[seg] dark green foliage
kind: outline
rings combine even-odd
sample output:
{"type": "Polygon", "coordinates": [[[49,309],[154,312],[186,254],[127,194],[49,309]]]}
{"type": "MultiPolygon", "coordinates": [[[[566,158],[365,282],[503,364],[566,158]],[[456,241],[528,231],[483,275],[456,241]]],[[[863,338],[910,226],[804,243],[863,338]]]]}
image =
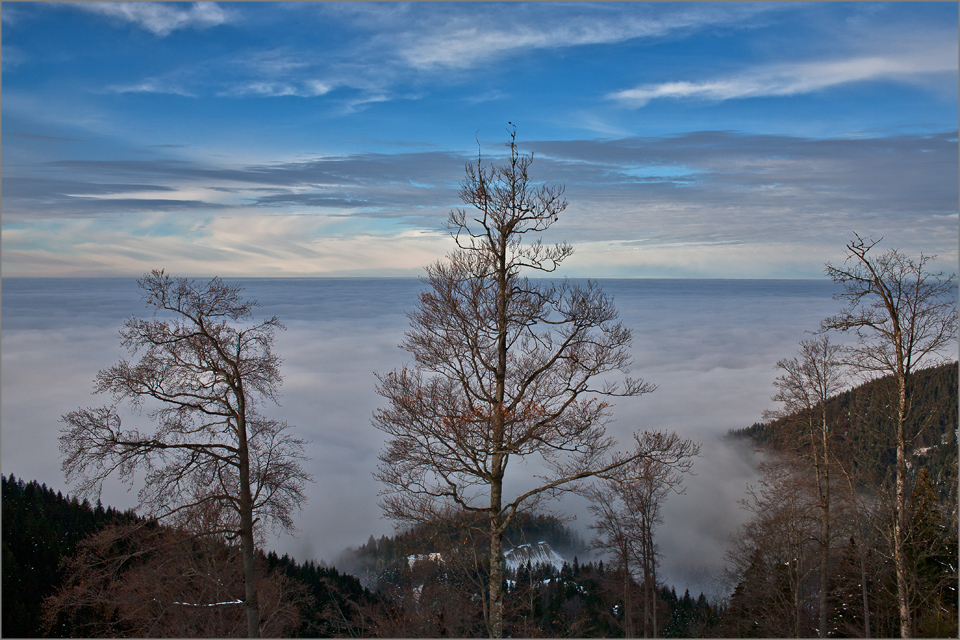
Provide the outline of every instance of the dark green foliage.
{"type": "MultiPolygon", "coordinates": [[[[958,446],[956,436],[958,421],[958,364],[953,363],[917,371],[912,382],[911,398],[914,406],[907,432],[915,435],[908,451],[908,464],[915,472],[925,466],[938,499],[945,504],[957,504],[958,446]]],[[[888,407],[894,405],[892,376],[886,376],[861,385],[831,398],[827,403],[833,426],[833,447],[840,457],[869,487],[880,487],[893,477],[896,455],[893,420],[888,407]]],[[[778,451],[803,453],[804,442],[797,442],[794,416],[765,423],[757,423],[748,428],[730,431],[730,436],[749,438],[757,445],[778,451]]]]}
{"type": "Polygon", "coordinates": [[[75,497],[68,498],[34,481],[27,483],[12,476],[2,478],[2,636],[7,637],[36,637],[42,634],[42,601],[61,587],[63,580],[60,564],[62,558],[73,555],[82,539],[110,524],[136,521],[137,517],[131,512],[120,512],[112,508],[104,508],[99,502],[94,508],[86,500],[81,503],[75,497]]]}
{"type": "Polygon", "coordinates": [[[369,635],[363,610],[375,601],[374,594],[362,586],[359,580],[352,575],[342,574],[335,568],[321,567],[310,559],[301,565],[285,554],[281,558],[273,551],[267,554],[268,568],[281,570],[289,577],[305,585],[312,600],[301,608],[301,627],[293,637],[327,637],[364,636],[369,635]]]}
{"type": "MultiPolygon", "coordinates": [[[[538,571],[522,567],[507,593],[506,604],[507,633],[517,637],[624,637],[623,576],[617,571],[606,571],[602,564],[591,563],[576,566],[566,565],[559,571],[543,566],[538,571]]],[[[711,637],[716,635],[720,612],[702,593],[694,600],[687,591],[682,598],[678,598],[674,589],[661,585],[657,592],[658,636],[667,638],[711,637]]],[[[632,580],[631,585],[639,598],[640,586],[632,580]]]]}
{"type": "Polygon", "coordinates": [[[718,632],[716,628],[720,619],[717,609],[709,603],[705,595],[701,593],[698,598],[694,599],[687,590],[682,597],[678,598],[674,589],[662,586],[660,590],[660,600],[666,605],[669,616],[665,621],[661,636],[668,638],[686,638],[709,637],[715,636],[718,632]]]}
{"type": "MultiPolygon", "coordinates": [[[[392,582],[390,575],[400,567],[408,563],[407,556],[435,553],[450,547],[474,549],[478,558],[489,553],[489,539],[485,537],[486,521],[460,517],[446,522],[414,526],[391,537],[382,536],[378,540],[371,535],[365,544],[345,550],[336,561],[338,566],[358,577],[365,587],[374,589],[392,582]]],[[[568,557],[584,550],[585,545],[582,539],[558,518],[550,515],[518,513],[505,533],[505,549],[525,543],[544,541],[560,554],[568,557]]]]}
{"type": "Polygon", "coordinates": [[[906,557],[912,583],[910,591],[913,596],[910,603],[917,633],[921,637],[957,637],[958,594],[957,553],[957,528],[948,524],[949,520],[937,498],[925,469],[920,469],[910,502],[911,524],[906,542],[906,557]]]}
{"type": "MultiPolygon", "coordinates": [[[[2,588],[2,637],[72,637],[77,635],[74,625],[78,620],[61,621],[45,632],[42,618],[44,600],[62,588],[64,583],[62,560],[75,555],[82,540],[110,525],[130,524],[141,520],[132,511],[124,512],[64,496],[35,481],[27,483],[12,476],[2,478],[2,588]]],[[[352,576],[339,573],[336,569],[321,567],[312,561],[300,565],[288,557],[271,553],[266,556],[269,569],[280,568],[289,577],[305,585],[312,600],[301,607],[302,624],[295,637],[369,636],[360,609],[369,605],[376,597],[352,576]]]]}

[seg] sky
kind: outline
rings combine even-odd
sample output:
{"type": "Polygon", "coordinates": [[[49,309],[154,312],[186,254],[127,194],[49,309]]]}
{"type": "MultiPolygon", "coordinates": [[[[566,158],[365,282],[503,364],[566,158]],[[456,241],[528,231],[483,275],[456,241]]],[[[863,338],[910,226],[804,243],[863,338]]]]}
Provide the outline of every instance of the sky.
{"type": "Polygon", "coordinates": [[[544,241],[573,242],[576,250],[561,274],[575,277],[820,278],[826,261],[843,261],[843,246],[856,232],[911,253],[939,254],[941,268],[956,271],[958,235],[958,5],[954,3],[123,3],[2,3],[2,276],[130,276],[158,268],[189,276],[414,276],[453,247],[444,225],[468,162],[501,158],[512,122],[522,151],[534,153],[533,180],[565,185],[569,206],[544,241]]]}

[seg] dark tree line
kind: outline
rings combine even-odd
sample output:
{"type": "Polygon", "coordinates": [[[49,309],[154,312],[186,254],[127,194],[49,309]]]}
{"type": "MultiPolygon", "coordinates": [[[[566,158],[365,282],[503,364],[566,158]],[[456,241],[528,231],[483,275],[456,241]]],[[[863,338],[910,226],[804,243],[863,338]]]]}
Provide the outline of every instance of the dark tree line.
{"type": "MultiPolygon", "coordinates": [[[[242,608],[230,601],[242,598],[242,568],[235,548],[139,517],[131,511],[124,512],[53,491],[35,481],[27,482],[12,476],[2,478],[3,614],[3,637],[69,637],[133,635],[143,637],[224,637],[245,635],[246,623],[242,608]],[[217,609],[191,605],[225,603],[217,609]],[[216,583],[225,590],[215,593],[208,588],[216,583]],[[188,598],[208,598],[202,603],[188,598]],[[101,570],[111,564],[115,570],[101,570]]],[[[273,627],[267,614],[264,624],[273,634],[291,637],[327,637],[371,635],[360,609],[369,607],[376,597],[354,577],[309,561],[302,564],[273,552],[259,557],[264,592],[276,597],[284,588],[290,607],[274,610],[273,627]]]]}
{"type": "MultiPolygon", "coordinates": [[[[242,607],[230,602],[242,595],[241,569],[234,549],[136,516],[53,492],[39,483],[3,477],[3,636],[8,637],[77,637],[103,635],[198,636],[237,636],[246,633],[242,607]],[[204,597],[225,603],[217,611],[196,607],[186,599],[204,597]],[[92,580],[88,568],[105,563],[124,565],[115,574],[98,572],[92,580]],[[209,591],[210,575],[228,587],[219,596],[209,591]],[[82,583],[82,602],[69,590],[82,583]]],[[[290,637],[386,637],[475,636],[486,631],[477,599],[481,585],[460,566],[427,560],[410,564],[408,554],[428,555],[431,540],[417,529],[361,545],[362,555],[376,555],[388,570],[382,572],[377,593],[363,587],[355,577],[309,561],[301,563],[273,552],[260,556],[261,574],[273,580],[259,586],[265,594],[277,595],[283,587],[291,606],[264,617],[266,630],[290,637]]],[[[575,559],[560,570],[550,566],[522,566],[504,581],[506,632],[514,636],[623,635],[625,612],[622,597],[623,574],[600,563],[579,564],[575,559]]],[[[665,584],[656,587],[664,637],[710,636],[722,611],[704,597],[679,596],[665,584]]],[[[583,542],[565,524],[550,515],[523,516],[506,534],[511,543],[545,539],[565,551],[583,547],[583,542]]],[[[634,581],[631,587],[639,593],[642,586],[634,581]]]]}
{"type": "Polygon", "coordinates": [[[63,584],[62,558],[74,556],[81,541],[108,525],[136,522],[137,518],[132,512],[122,512],[97,502],[95,506],[86,500],[80,501],[75,497],[66,497],[35,481],[26,482],[11,475],[2,479],[2,611],[2,636],[7,637],[36,637],[43,634],[42,609],[44,600],[55,593],[63,584]]]}

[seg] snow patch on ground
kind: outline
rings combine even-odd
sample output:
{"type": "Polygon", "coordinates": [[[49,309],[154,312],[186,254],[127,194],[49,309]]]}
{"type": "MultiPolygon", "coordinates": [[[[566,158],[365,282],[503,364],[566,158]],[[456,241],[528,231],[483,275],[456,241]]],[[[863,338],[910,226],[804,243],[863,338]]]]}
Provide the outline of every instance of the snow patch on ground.
{"type": "Polygon", "coordinates": [[[555,551],[544,540],[534,544],[523,544],[504,552],[504,559],[506,567],[512,572],[516,572],[520,566],[526,565],[528,561],[533,568],[539,564],[553,567],[559,571],[566,562],[565,558],[555,551]]]}

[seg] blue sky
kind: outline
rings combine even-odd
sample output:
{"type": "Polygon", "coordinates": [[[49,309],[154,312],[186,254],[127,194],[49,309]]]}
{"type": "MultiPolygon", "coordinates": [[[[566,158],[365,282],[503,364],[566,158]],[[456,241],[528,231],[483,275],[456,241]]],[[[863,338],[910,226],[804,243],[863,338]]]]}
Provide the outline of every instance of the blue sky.
{"type": "Polygon", "coordinates": [[[2,275],[137,275],[159,266],[177,274],[203,276],[415,275],[454,246],[443,228],[466,163],[476,158],[478,140],[488,158],[502,153],[508,121],[515,123],[522,150],[534,152],[533,179],[565,184],[570,207],[543,240],[572,242],[577,249],[561,275],[604,277],[822,277],[824,262],[843,260],[842,246],[855,232],[885,238],[882,246],[941,255],[941,268],[956,270],[958,233],[958,5],[954,3],[95,3],[3,3],[2,275]]]}

